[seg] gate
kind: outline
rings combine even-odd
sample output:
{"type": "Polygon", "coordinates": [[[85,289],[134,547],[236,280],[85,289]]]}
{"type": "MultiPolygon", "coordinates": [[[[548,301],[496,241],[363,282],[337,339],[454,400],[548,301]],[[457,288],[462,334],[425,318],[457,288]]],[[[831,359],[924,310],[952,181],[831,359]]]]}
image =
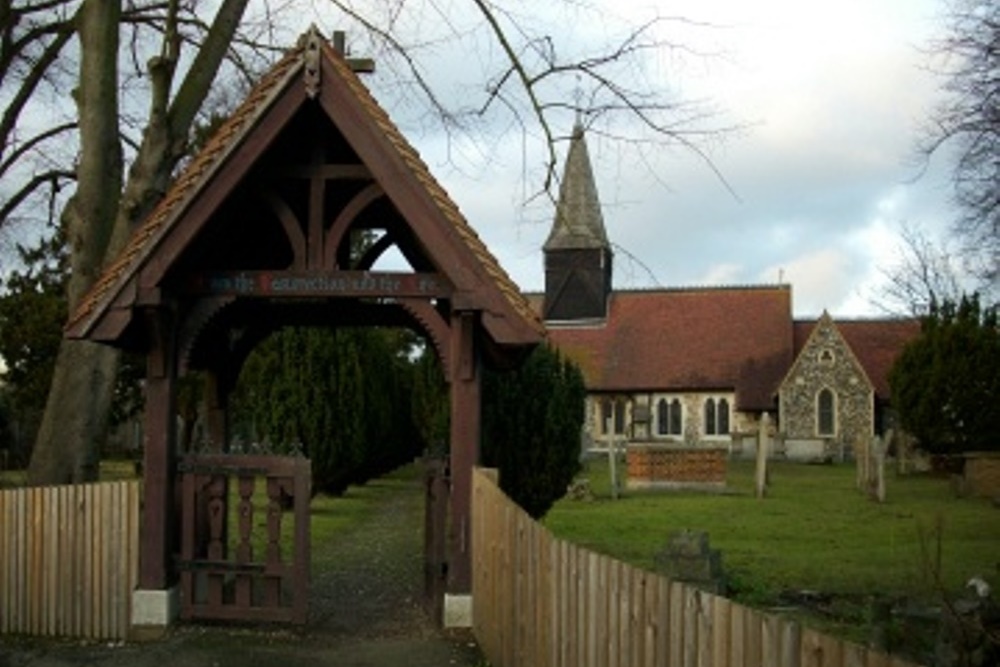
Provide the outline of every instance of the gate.
{"type": "Polygon", "coordinates": [[[311,471],[310,460],[300,457],[218,454],[184,456],[178,466],[182,499],[180,557],[178,563],[181,579],[181,618],[193,619],[287,622],[302,624],[306,623],[310,560],[309,512],[311,471]]]}

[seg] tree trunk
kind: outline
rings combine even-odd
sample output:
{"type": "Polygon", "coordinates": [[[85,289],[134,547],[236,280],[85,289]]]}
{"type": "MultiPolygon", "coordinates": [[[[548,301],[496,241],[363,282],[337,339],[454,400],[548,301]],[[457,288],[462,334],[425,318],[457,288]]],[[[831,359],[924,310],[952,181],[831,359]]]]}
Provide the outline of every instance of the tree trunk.
{"type": "MultiPolygon", "coordinates": [[[[102,268],[116,221],[122,180],[122,161],[118,130],[118,32],[121,7],[119,0],[86,0],[80,10],[78,27],[81,55],[79,88],[75,91],[80,123],[80,161],[77,169],[78,187],[62,216],[71,246],[71,272],[68,288],[68,304],[71,312],[96,280],[102,268]]],[[[29,467],[29,484],[52,484],[92,480],[96,478],[100,444],[105,434],[117,367],[117,352],[89,342],[64,340],[60,346],[48,399],[29,467]]]]}
{"type": "Polygon", "coordinates": [[[61,484],[91,481],[97,478],[99,458],[99,446],[106,432],[109,411],[117,369],[118,354],[116,350],[87,341],[64,340],[60,347],[54,370],[53,379],[29,468],[29,484],[61,484]]]}

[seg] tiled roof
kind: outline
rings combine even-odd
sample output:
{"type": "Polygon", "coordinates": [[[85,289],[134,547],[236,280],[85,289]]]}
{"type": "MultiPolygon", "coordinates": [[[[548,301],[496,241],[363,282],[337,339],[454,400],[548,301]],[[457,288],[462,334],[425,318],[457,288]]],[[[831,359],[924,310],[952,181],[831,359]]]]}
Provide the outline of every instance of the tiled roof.
{"type": "Polygon", "coordinates": [[[549,326],[549,338],[560,350],[581,365],[589,391],[724,390],[735,390],[738,409],[762,410],[774,407],[774,396],[783,377],[793,360],[791,293],[789,286],[763,286],[759,287],[670,289],[650,291],[616,291],[611,295],[607,320],[588,324],[549,326]]]}
{"type": "Polygon", "coordinates": [[[133,233],[124,249],[105,270],[71,315],[65,329],[70,330],[94,315],[99,305],[113,298],[135,268],[150,251],[178,214],[209,178],[236,141],[297,72],[302,63],[301,46],[284,55],[253,88],[245,99],[220,127],[201,151],[187,166],[152,212],[133,233]]]}
{"type": "MultiPolygon", "coordinates": [[[[888,379],[889,372],[896,358],[906,344],[920,334],[920,321],[913,319],[867,319],[863,320],[834,320],[835,325],[864,369],[875,389],[877,396],[883,400],[888,400],[891,395],[888,379]]],[[[796,357],[805,344],[816,325],[816,321],[795,321],[794,326],[795,351],[796,357]]]]}
{"type": "Polygon", "coordinates": [[[491,280],[517,314],[541,335],[545,328],[536,311],[531,307],[518,286],[512,280],[464,217],[456,204],[433,176],[419,154],[409,143],[359,78],[328,43],[325,48],[334,66],[372,121],[375,122],[398,152],[408,167],[433,200],[436,206],[485,270],[491,280]]]}
{"type": "MultiPolygon", "coordinates": [[[[180,217],[191,200],[206,184],[225,158],[263,115],[274,101],[301,72],[304,66],[303,53],[307,43],[308,32],[259,82],[193,161],[187,167],[151,214],[137,229],[120,255],[106,270],[72,315],[66,331],[84,333],[117,296],[129,279],[156,248],[157,243],[180,217]]],[[[371,122],[375,124],[398,154],[460,240],[477,259],[488,282],[500,292],[506,302],[529,329],[541,335],[544,329],[539,317],[527,302],[519,289],[489,251],[445,191],[430,173],[429,169],[343,58],[323,39],[322,55],[341,79],[338,84],[346,85],[371,122]]]]}

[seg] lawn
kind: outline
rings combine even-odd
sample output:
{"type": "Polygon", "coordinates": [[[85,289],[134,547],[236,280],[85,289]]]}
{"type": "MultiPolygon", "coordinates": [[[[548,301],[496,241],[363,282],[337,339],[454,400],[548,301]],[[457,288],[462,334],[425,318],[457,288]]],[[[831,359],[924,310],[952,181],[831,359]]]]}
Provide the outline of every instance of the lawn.
{"type": "Polygon", "coordinates": [[[596,497],[591,501],[563,499],[553,507],[543,522],[558,536],[647,569],[653,569],[653,555],[664,546],[670,533],[683,528],[707,531],[711,546],[722,551],[723,566],[736,598],[753,605],[776,605],[782,590],[812,590],[852,596],[877,594],[929,601],[935,600],[933,569],[924,554],[940,554],[942,579],[950,592],[959,591],[970,577],[979,575],[1000,586],[1000,512],[986,499],[956,498],[947,479],[921,475],[905,476],[888,475],[886,504],[874,503],[856,490],[854,465],[771,464],[771,485],[765,500],[753,497],[753,463],[730,463],[727,494],[684,492],[628,492],[619,501],[611,500],[606,461],[592,459],[580,476],[589,478],[596,497]]]}

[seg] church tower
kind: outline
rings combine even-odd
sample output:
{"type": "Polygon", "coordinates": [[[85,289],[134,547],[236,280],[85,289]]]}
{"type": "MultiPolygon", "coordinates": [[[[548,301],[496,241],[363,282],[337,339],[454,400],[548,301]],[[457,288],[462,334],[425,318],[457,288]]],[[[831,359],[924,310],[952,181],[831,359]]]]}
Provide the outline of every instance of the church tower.
{"type": "Polygon", "coordinates": [[[543,316],[546,321],[574,321],[606,318],[612,279],[612,254],[605,230],[601,209],[582,126],[578,121],[573,130],[552,228],[544,246],[545,290],[543,316]]]}

